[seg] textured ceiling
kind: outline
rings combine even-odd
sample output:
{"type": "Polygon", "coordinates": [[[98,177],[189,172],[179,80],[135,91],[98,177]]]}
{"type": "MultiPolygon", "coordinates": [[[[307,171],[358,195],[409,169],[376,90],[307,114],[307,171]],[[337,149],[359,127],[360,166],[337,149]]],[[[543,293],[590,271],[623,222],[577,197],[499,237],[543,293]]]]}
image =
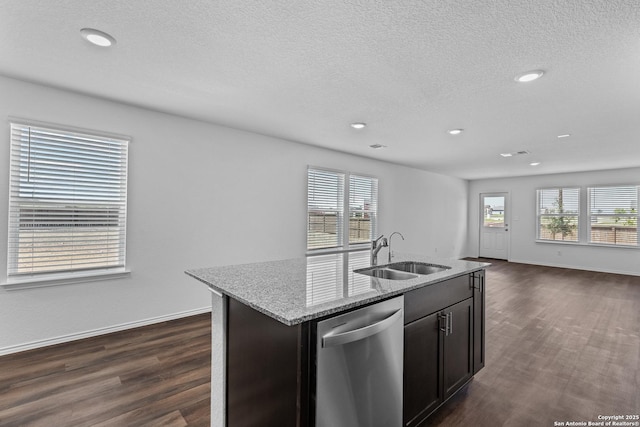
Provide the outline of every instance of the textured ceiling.
{"type": "Polygon", "coordinates": [[[218,1],[114,0],[99,2],[80,0],[0,0],[0,74],[260,133],[470,179],[640,166],[640,2],[636,0],[522,0],[332,1],[302,0],[276,1],[222,0],[218,1]],[[114,35],[118,43],[110,49],[95,48],[80,37],[80,28],[96,28],[114,35]],[[514,82],[515,75],[535,68],[547,71],[541,80],[524,84],[514,82]],[[503,159],[499,153],[529,150],[529,155],[503,159]],[[354,120],[369,124],[359,132],[348,126],[354,120]],[[450,128],[464,128],[466,132],[455,137],[445,133],[450,128]],[[372,150],[371,144],[385,144],[386,149],[372,150]],[[568,133],[571,137],[558,140],[557,135],[568,133]],[[528,165],[533,161],[543,162],[535,168],[528,165]]]}

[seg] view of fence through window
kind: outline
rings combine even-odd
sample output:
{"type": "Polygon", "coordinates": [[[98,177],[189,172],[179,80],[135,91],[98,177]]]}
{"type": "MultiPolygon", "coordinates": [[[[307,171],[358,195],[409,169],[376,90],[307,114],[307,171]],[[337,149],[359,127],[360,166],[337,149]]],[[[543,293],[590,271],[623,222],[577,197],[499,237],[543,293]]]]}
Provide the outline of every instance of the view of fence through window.
{"type": "Polygon", "coordinates": [[[558,188],[556,189],[543,189],[538,191],[538,239],[545,240],[578,241],[580,202],[580,188],[558,188]]]}
{"type": "Polygon", "coordinates": [[[9,209],[8,276],[28,275],[123,267],[125,259],[127,150],[128,140],[63,130],[11,123],[11,169],[9,209]]]}
{"type": "Polygon", "coordinates": [[[350,245],[353,244],[366,243],[372,241],[372,235],[375,231],[375,218],[377,210],[377,179],[369,177],[365,177],[354,175],[349,176],[349,236],[348,241],[350,245]]]}
{"type": "Polygon", "coordinates": [[[638,186],[621,186],[619,187],[597,187],[588,189],[589,199],[590,231],[590,242],[604,244],[638,246],[638,186]]]}
{"type": "Polygon", "coordinates": [[[375,229],[377,206],[377,179],[355,175],[347,175],[346,173],[315,169],[308,169],[308,191],[307,250],[317,249],[338,248],[348,245],[370,242],[375,229]],[[345,191],[350,195],[345,202],[345,191]],[[345,215],[348,221],[345,225],[345,215]],[[345,229],[347,234],[345,239],[345,229]]]}
{"type": "Polygon", "coordinates": [[[580,188],[544,189],[538,190],[538,239],[545,240],[563,241],[622,246],[638,246],[638,186],[620,186],[616,187],[596,187],[587,189],[588,207],[588,214],[580,213],[580,188]],[[580,238],[581,221],[588,222],[588,226],[583,225],[583,232],[587,232],[588,237],[580,238]]]}
{"type": "MultiPolygon", "coordinates": [[[[342,215],[330,212],[309,212],[308,219],[308,249],[339,247],[338,224],[343,223],[342,215]]],[[[363,214],[363,217],[356,217],[357,213],[352,213],[349,219],[349,240],[351,244],[360,243],[365,243],[371,241],[371,219],[368,214],[363,214]]]]}

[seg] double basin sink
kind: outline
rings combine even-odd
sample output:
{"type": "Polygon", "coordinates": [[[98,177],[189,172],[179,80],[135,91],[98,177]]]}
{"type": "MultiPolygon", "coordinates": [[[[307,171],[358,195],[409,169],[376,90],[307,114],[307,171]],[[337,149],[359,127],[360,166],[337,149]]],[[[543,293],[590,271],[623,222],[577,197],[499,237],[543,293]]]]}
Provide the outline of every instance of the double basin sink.
{"type": "Polygon", "coordinates": [[[440,265],[410,261],[404,261],[381,266],[377,266],[354,270],[357,273],[367,275],[373,277],[391,280],[406,280],[415,278],[421,275],[428,275],[444,271],[450,269],[451,267],[440,265]]]}

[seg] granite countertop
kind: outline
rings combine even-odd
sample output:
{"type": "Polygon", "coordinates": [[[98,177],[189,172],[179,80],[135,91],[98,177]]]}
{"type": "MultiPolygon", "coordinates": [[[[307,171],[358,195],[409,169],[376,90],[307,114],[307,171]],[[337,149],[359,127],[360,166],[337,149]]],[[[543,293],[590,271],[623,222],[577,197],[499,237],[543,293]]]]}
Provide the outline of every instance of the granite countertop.
{"type": "MultiPolygon", "coordinates": [[[[407,254],[396,254],[392,262],[407,261],[416,261],[448,266],[452,269],[406,280],[391,280],[369,277],[352,271],[370,266],[368,251],[322,255],[318,255],[286,260],[205,268],[189,269],[185,273],[204,283],[214,291],[231,297],[287,325],[291,326],[404,293],[411,290],[443,281],[453,277],[483,269],[491,264],[478,262],[450,259],[443,259],[407,254]]],[[[382,266],[386,264],[380,257],[378,264],[382,266]]]]}

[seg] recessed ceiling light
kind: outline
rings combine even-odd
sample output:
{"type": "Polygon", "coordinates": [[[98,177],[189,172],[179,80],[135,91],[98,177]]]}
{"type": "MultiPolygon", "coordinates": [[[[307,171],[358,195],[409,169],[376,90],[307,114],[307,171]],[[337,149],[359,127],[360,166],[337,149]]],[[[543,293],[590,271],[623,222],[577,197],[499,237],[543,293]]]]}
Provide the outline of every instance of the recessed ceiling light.
{"type": "Polygon", "coordinates": [[[350,123],[352,124],[350,126],[355,129],[362,129],[366,127],[366,123],[358,122],[354,123],[350,123]]]}
{"type": "Polygon", "coordinates": [[[368,146],[373,149],[380,149],[387,148],[387,146],[380,144],[375,144],[368,146]]]}
{"type": "Polygon", "coordinates": [[[84,28],[80,30],[82,37],[91,43],[98,46],[104,47],[108,47],[116,43],[116,40],[110,35],[101,31],[94,29],[84,28]]]}
{"type": "Polygon", "coordinates": [[[501,153],[500,155],[503,157],[510,157],[515,156],[526,155],[530,154],[530,152],[526,150],[522,150],[520,151],[508,153],[501,153]]]}
{"type": "Polygon", "coordinates": [[[561,134],[563,135],[558,135],[557,138],[566,138],[572,136],[569,134],[561,134]]]}
{"type": "Polygon", "coordinates": [[[462,133],[463,131],[463,129],[450,129],[452,130],[448,130],[447,132],[452,135],[458,135],[462,133]]]}
{"type": "Polygon", "coordinates": [[[530,82],[535,80],[539,78],[544,74],[544,70],[536,70],[532,71],[529,71],[525,73],[519,75],[514,78],[518,82],[530,82]]]}
{"type": "Polygon", "coordinates": [[[534,162],[530,163],[530,166],[536,166],[540,165],[540,162],[534,162]]]}

